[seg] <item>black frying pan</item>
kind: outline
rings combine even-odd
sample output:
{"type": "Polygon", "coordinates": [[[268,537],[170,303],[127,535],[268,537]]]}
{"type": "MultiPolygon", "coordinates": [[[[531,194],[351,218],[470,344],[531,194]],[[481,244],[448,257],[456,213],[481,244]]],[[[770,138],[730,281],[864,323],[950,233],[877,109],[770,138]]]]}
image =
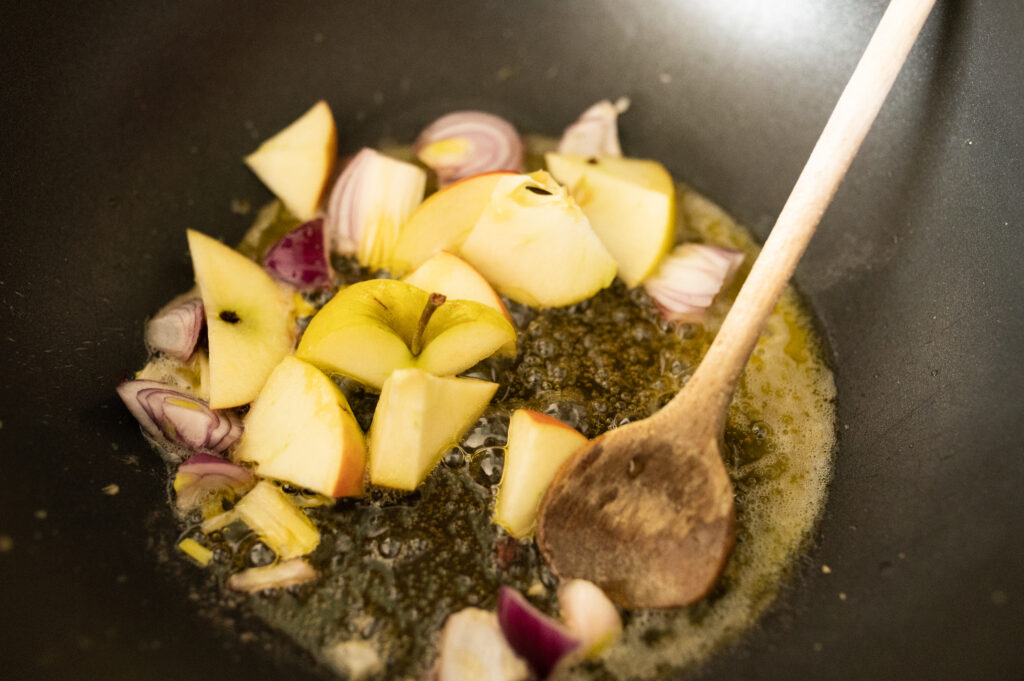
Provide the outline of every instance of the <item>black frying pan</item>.
{"type": "MultiPolygon", "coordinates": [[[[47,4],[9,3],[0,12],[3,141],[0,156],[0,342],[4,350],[0,415],[0,530],[14,545],[0,556],[0,676],[12,679],[330,678],[304,654],[279,642],[243,611],[199,606],[212,590],[203,571],[162,553],[177,527],[164,503],[164,472],[112,390],[120,378],[143,361],[142,320],[191,281],[183,230],[189,226],[234,241],[249,221],[228,211],[232,197],[261,202],[269,196],[238,158],[322,96],[333,104],[346,152],[389,136],[408,141],[422,125],[454,107],[477,107],[507,115],[523,130],[555,134],[591,101],[628,93],[635,105],[621,124],[628,153],[657,158],[764,236],[884,7],[876,1],[612,2],[133,3],[89,0],[58,9],[47,4]]],[[[837,368],[841,438],[835,478],[816,542],[786,592],[760,626],[689,677],[707,679],[1002,679],[1018,677],[1024,665],[1024,514],[1021,510],[1024,302],[1018,276],[1024,249],[1024,118],[1022,112],[1024,9],[1018,2],[940,2],[797,274],[817,311],[837,368]]]]}

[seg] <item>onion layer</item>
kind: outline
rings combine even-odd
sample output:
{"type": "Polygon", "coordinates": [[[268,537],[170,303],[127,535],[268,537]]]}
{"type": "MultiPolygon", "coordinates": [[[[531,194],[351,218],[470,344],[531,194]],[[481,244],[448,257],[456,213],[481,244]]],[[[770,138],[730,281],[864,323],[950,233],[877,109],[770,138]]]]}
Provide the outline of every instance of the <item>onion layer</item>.
{"type": "Polygon", "coordinates": [[[200,297],[188,297],[161,310],[147,325],[145,335],[145,342],[151,350],[158,351],[185,363],[193,354],[205,321],[204,308],[200,297]]]}
{"type": "Polygon", "coordinates": [[[658,269],[644,284],[645,289],[655,303],[661,313],[667,320],[675,322],[700,320],[719,292],[735,273],[746,256],[740,251],[702,244],[688,243],[679,246],[663,259],[658,269]]]}
{"type": "Polygon", "coordinates": [[[622,153],[618,138],[617,119],[618,115],[625,112],[629,106],[629,99],[621,98],[615,103],[605,100],[600,101],[589,108],[572,124],[565,129],[559,143],[557,151],[561,154],[572,154],[591,157],[599,157],[604,156],[621,157],[622,153]]]}
{"type": "Polygon", "coordinates": [[[325,246],[324,222],[322,218],[317,218],[300,225],[276,242],[267,252],[263,260],[264,268],[276,279],[290,285],[299,291],[308,292],[331,288],[333,278],[332,271],[325,246]]]}
{"type": "Polygon", "coordinates": [[[440,655],[436,665],[428,677],[441,681],[525,681],[530,678],[530,670],[521,658],[517,657],[504,636],[494,613],[475,608],[466,608],[448,617],[441,635],[440,655]]]}
{"type": "Polygon", "coordinates": [[[534,607],[516,590],[503,586],[499,591],[497,610],[498,622],[505,637],[512,649],[526,661],[541,680],[547,678],[560,662],[580,646],[580,641],[573,636],[555,620],[545,615],[534,607]]]}
{"type": "Polygon", "coordinates": [[[621,634],[623,626],[618,610],[601,589],[590,581],[574,579],[562,583],[558,590],[558,601],[562,620],[570,633],[580,640],[586,655],[593,656],[601,652],[621,634]]]}
{"type": "Polygon", "coordinates": [[[523,172],[523,144],[517,131],[507,120],[495,115],[478,111],[458,111],[443,116],[432,123],[421,132],[414,145],[418,158],[437,173],[439,186],[443,187],[466,177],[490,171],[507,170],[523,172]]]}
{"type": "Polygon", "coordinates": [[[169,387],[165,384],[147,380],[131,380],[118,385],[117,391],[128,408],[148,434],[159,440],[197,452],[221,453],[228,449],[240,436],[243,428],[241,420],[234,413],[211,410],[206,402],[169,387]]]}
{"type": "Polygon", "coordinates": [[[301,558],[294,558],[270,566],[250,568],[232,575],[227,579],[226,586],[234,590],[249,592],[281,588],[305,583],[316,579],[316,572],[308,562],[301,558]]]}
{"type": "Polygon", "coordinates": [[[255,476],[247,469],[215,456],[201,453],[192,456],[178,467],[173,484],[176,496],[176,506],[183,511],[188,511],[203,505],[213,496],[224,493],[237,494],[251,485],[255,476]]]}
{"type": "Polygon", "coordinates": [[[402,226],[422,201],[426,182],[426,172],[417,166],[393,159],[370,148],[364,148],[352,158],[335,184],[328,202],[325,227],[327,243],[332,251],[344,255],[356,255],[361,265],[375,269],[388,268],[402,226]]]}

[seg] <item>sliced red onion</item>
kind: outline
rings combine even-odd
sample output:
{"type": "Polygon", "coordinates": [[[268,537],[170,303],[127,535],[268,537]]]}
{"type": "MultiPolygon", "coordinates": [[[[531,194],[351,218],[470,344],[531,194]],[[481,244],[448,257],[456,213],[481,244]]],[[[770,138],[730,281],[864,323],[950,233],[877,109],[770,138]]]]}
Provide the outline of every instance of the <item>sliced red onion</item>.
{"type": "Polygon", "coordinates": [[[288,587],[309,582],[316,578],[316,572],[308,562],[301,558],[293,558],[270,566],[250,568],[230,576],[226,582],[226,586],[231,589],[240,591],[251,592],[288,587]]]}
{"type": "Polygon", "coordinates": [[[397,241],[398,231],[423,199],[426,177],[425,171],[415,165],[394,159],[369,148],[364,148],[351,159],[333,187],[327,206],[327,218],[324,226],[326,242],[331,251],[344,255],[358,255],[360,263],[365,266],[380,267],[382,260],[387,260],[393,247],[392,241],[397,241]],[[374,243],[365,243],[368,239],[374,243]]]}
{"type": "Polygon", "coordinates": [[[211,410],[206,402],[169,387],[165,384],[147,380],[133,380],[122,383],[117,389],[119,395],[146,432],[154,438],[194,451],[220,453],[228,449],[242,434],[242,421],[232,412],[211,410]]]}
{"type": "Polygon", "coordinates": [[[192,456],[178,467],[173,484],[176,496],[176,506],[183,511],[188,511],[203,505],[212,497],[225,492],[237,494],[252,484],[255,478],[252,472],[247,469],[213,455],[201,453],[192,456]]]}
{"type": "Polygon", "coordinates": [[[300,225],[280,239],[268,250],[263,260],[264,268],[276,279],[290,285],[299,291],[308,292],[328,289],[332,286],[333,275],[325,243],[324,222],[322,218],[316,218],[300,225]]]}
{"type": "Polygon", "coordinates": [[[524,658],[540,679],[546,679],[560,662],[580,646],[580,641],[569,633],[563,626],[534,607],[517,591],[508,587],[502,587],[499,592],[497,610],[498,622],[505,637],[512,649],[519,655],[524,658]]]}
{"type": "Polygon", "coordinates": [[[559,142],[557,152],[563,154],[572,154],[591,157],[599,157],[604,156],[621,157],[622,153],[618,138],[617,119],[618,115],[625,112],[629,106],[629,100],[621,97],[615,104],[608,100],[603,100],[590,107],[572,124],[566,128],[559,142]]]}
{"type": "Polygon", "coordinates": [[[192,356],[205,322],[204,308],[201,298],[190,297],[163,309],[146,325],[145,341],[150,349],[161,352],[182,362],[186,361],[192,356]]]}
{"type": "Polygon", "coordinates": [[[735,273],[744,260],[744,252],[702,244],[688,243],[679,246],[662,260],[657,271],[644,282],[644,287],[664,317],[672,322],[699,320],[719,292],[735,273]]]}
{"type": "Polygon", "coordinates": [[[562,582],[558,590],[558,598],[561,618],[570,634],[580,640],[584,651],[588,656],[598,654],[620,636],[623,627],[620,615],[614,604],[600,588],[591,582],[579,579],[562,582]]]}
{"type": "Polygon", "coordinates": [[[504,637],[494,613],[475,608],[466,608],[448,617],[441,636],[439,660],[427,677],[441,681],[525,681],[531,677],[527,664],[515,654],[504,637]]]}
{"type": "Polygon", "coordinates": [[[459,111],[442,116],[421,132],[414,145],[418,158],[437,173],[439,186],[443,187],[460,179],[485,172],[501,170],[523,171],[523,144],[517,131],[507,120],[495,115],[478,111],[459,111]]]}

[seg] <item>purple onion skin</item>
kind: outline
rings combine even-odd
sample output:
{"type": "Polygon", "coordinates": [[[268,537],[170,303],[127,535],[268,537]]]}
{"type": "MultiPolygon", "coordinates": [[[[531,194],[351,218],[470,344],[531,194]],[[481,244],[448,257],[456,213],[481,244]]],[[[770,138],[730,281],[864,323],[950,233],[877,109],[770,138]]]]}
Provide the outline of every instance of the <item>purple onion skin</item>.
{"type": "Polygon", "coordinates": [[[501,117],[481,111],[457,111],[445,115],[436,120],[421,132],[413,146],[418,155],[426,147],[435,142],[452,139],[465,139],[469,145],[468,153],[464,158],[450,161],[441,165],[430,165],[437,174],[440,187],[445,187],[461,179],[482,173],[503,170],[522,172],[524,160],[524,149],[521,138],[513,125],[501,117]]]}
{"type": "Polygon", "coordinates": [[[542,613],[533,606],[517,591],[508,587],[502,587],[499,592],[497,610],[499,625],[509,645],[519,656],[523,658],[540,679],[546,679],[561,661],[580,646],[580,641],[569,634],[558,622],[542,613]]]}
{"type": "Polygon", "coordinates": [[[146,330],[146,343],[151,349],[183,362],[187,361],[194,352],[205,323],[204,307],[201,299],[194,296],[163,310],[148,323],[146,330]]]}
{"type": "Polygon", "coordinates": [[[324,222],[323,218],[315,218],[297,227],[282,238],[270,248],[264,257],[263,266],[274,278],[291,286],[301,292],[311,292],[329,289],[332,285],[333,275],[325,245],[324,222]]]}
{"type": "Polygon", "coordinates": [[[215,494],[227,492],[239,492],[252,484],[256,477],[247,469],[213,455],[200,453],[192,456],[179,466],[174,481],[174,488],[176,495],[176,506],[183,511],[188,511],[201,506],[215,494]]]}
{"type": "Polygon", "coordinates": [[[143,380],[130,380],[118,386],[117,391],[128,408],[149,435],[161,441],[196,452],[220,453],[226,451],[242,434],[242,421],[232,412],[211,410],[206,402],[155,381],[143,380]]]}

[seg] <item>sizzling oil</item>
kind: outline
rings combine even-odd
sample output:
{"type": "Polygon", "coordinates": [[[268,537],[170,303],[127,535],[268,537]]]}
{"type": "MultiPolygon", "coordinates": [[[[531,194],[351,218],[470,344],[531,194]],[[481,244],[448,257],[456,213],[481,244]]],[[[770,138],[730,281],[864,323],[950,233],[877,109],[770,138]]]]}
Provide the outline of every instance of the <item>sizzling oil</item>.
{"type": "MultiPolygon", "coordinates": [[[[447,616],[469,605],[493,609],[499,585],[516,586],[547,612],[556,612],[556,579],[544,566],[532,541],[512,541],[490,519],[502,467],[509,416],[515,408],[531,408],[559,417],[589,437],[648,415],[669,400],[686,381],[713,338],[757,249],[750,235],[714,205],[685,186],[678,187],[678,237],[742,249],[750,256],[737,281],[719,296],[705,325],[671,325],[663,321],[642,290],[627,291],[620,281],[591,299],[569,308],[539,311],[513,304],[509,307],[520,333],[517,359],[485,361],[470,374],[502,383],[494,402],[460,445],[450,450],[422,487],[409,495],[374,489],[368,497],[308,511],[322,529],[322,544],[310,558],[321,576],[314,584],[247,597],[251,610],[315,655],[338,641],[365,640],[377,650],[386,666],[380,678],[413,680],[434,657],[437,634],[447,616]]],[[[772,600],[807,539],[822,508],[834,444],[833,382],[805,306],[791,288],[777,306],[741,380],[726,428],[726,463],[736,489],[737,543],[721,581],[709,598],[685,609],[627,612],[624,638],[596,662],[568,671],[566,679],[643,679],[695,663],[751,625],[772,600]]],[[[235,526],[213,537],[219,569],[226,572],[271,561],[273,557],[251,532],[235,526]]],[[[340,382],[365,430],[377,397],[344,380],[340,382]]],[[[342,277],[350,280],[361,273],[341,263],[342,277]]]]}

